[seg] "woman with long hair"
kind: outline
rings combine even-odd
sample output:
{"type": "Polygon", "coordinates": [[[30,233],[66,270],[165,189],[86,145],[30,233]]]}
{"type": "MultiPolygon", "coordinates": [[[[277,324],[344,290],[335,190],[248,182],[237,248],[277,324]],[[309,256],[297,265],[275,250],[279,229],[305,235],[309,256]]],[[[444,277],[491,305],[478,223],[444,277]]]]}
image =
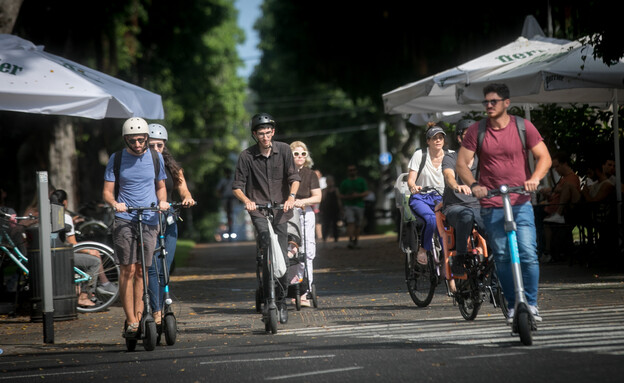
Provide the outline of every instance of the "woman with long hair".
{"type": "Polygon", "coordinates": [[[303,279],[303,274],[307,265],[308,273],[308,281],[309,285],[301,297],[301,307],[309,307],[310,303],[307,297],[307,291],[310,291],[313,280],[313,261],[316,255],[315,220],[315,213],[312,205],[319,204],[322,198],[322,194],[317,174],[312,169],[313,161],[306,145],[300,141],[294,141],[290,145],[294,158],[295,165],[301,178],[301,182],[295,198],[295,207],[301,208],[300,221],[300,226],[305,238],[304,249],[306,256],[306,265],[300,264],[296,276],[299,280],[303,279]]]}

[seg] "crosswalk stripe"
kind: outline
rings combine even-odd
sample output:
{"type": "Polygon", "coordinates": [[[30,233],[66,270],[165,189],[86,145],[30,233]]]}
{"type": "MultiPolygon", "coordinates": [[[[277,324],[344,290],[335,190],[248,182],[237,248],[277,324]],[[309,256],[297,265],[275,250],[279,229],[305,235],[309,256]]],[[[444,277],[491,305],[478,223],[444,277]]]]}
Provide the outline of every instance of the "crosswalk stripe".
{"type": "MultiPolygon", "coordinates": [[[[404,323],[348,325],[279,330],[279,335],[287,335],[327,337],[377,338],[386,340],[424,342],[430,342],[453,345],[491,346],[508,345],[510,341],[510,327],[505,325],[502,316],[485,316],[475,321],[462,321],[455,317],[421,319],[413,322],[404,323]]],[[[614,355],[624,355],[624,305],[541,311],[544,321],[538,324],[538,331],[533,332],[533,348],[548,349],[555,349],[568,352],[585,352],[614,355]]]]}

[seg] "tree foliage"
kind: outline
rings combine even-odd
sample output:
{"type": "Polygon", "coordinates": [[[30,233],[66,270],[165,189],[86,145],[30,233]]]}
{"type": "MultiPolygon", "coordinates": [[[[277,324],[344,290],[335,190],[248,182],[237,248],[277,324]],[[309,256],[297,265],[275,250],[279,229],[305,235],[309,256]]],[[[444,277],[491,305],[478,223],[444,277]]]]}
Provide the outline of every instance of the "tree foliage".
{"type": "MultiPolygon", "coordinates": [[[[147,121],[161,123],[169,130],[169,147],[184,167],[187,180],[195,199],[201,202],[193,210],[200,233],[210,237],[218,201],[215,197],[214,186],[231,160],[227,156],[233,151],[238,151],[246,116],[243,104],[245,96],[245,81],[237,76],[236,68],[243,64],[236,52],[236,45],[244,40],[244,33],[237,25],[237,12],[230,0],[194,0],[171,2],[144,0],[111,1],[95,0],[88,3],[78,1],[24,0],[13,33],[44,47],[47,51],[87,65],[161,95],[165,108],[165,121],[147,121]]],[[[122,120],[99,120],[75,119],[79,166],[80,202],[100,199],[105,163],[109,155],[122,147],[121,134],[122,120]]],[[[3,138],[29,145],[28,135],[46,137],[43,133],[51,124],[53,116],[6,115],[8,122],[0,132],[3,138]],[[19,124],[27,127],[22,130],[8,129],[19,124]],[[40,121],[36,125],[28,121],[40,121]]],[[[14,152],[6,155],[12,159],[17,156],[14,152]]]]}
{"type": "MultiPolygon", "coordinates": [[[[340,133],[340,127],[362,124],[375,124],[384,119],[389,122],[387,132],[390,149],[399,161],[409,158],[424,129],[402,122],[397,124],[397,118],[384,115],[381,94],[398,87],[460,64],[509,43],[521,35],[523,24],[527,15],[533,15],[547,34],[551,30],[553,37],[573,39],[598,32],[604,47],[596,49],[607,59],[622,56],[624,42],[612,38],[621,30],[604,21],[616,18],[603,1],[526,1],[515,4],[511,11],[502,7],[481,7],[469,2],[446,4],[392,0],[362,3],[343,1],[286,2],[275,0],[264,0],[263,17],[256,25],[261,39],[262,58],[249,84],[257,94],[259,109],[274,113],[283,134],[293,137],[304,137],[322,170],[343,174],[334,168],[355,160],[365,165],[369,179],[375,180],[379,172],[379,141],[375,129],[347,134],[340,133]],[[325,132],[321,126],[335,130],[320,137],[311,136],[315,132],[325,132]]],[[[574,131],[563,134],[561,130],[554,130],[552,135],[559,145],[569,145],[576,137],[574,131]]],[[[549,117],[554,127],[569,121],[571,110],[549,117]]],[[[596,114],[587,112],[587,119],[596,114]]]]}

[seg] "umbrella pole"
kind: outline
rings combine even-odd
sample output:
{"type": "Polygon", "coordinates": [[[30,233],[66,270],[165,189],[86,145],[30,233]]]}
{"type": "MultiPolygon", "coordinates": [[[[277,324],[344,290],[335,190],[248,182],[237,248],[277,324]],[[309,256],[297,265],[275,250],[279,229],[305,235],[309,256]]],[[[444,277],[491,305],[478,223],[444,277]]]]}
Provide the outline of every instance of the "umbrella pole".
{"type": "Polygon", "coordinates": [[[616,170],[616,194],[617,202],[616,206],[617,208],[618,226],[621,227],[622,223],[622,195],[621,168],[619,140],[619,107],[617,93],[617,89],[613,89],[613,101],[612,105],[613,111],[613,119],[614,141],[615,162],[616,170]]]}

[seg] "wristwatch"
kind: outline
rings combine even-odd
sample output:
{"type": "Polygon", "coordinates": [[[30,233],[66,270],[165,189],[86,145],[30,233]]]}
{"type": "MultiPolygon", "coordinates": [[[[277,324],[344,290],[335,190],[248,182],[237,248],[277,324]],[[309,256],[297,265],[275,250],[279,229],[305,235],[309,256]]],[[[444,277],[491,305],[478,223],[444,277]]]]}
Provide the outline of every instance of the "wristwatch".
{"type": "Polygon", "coordinates": [[[295,198],[296,196],[296,194],[292,193],[288,196],[295,198]]]}
{"type": "Polygon", "coordinates": [[[477,182],[475,182],[470,185],[470,189],[474,188],[475,186],[479,186],[479,183],[477,182]]]}

